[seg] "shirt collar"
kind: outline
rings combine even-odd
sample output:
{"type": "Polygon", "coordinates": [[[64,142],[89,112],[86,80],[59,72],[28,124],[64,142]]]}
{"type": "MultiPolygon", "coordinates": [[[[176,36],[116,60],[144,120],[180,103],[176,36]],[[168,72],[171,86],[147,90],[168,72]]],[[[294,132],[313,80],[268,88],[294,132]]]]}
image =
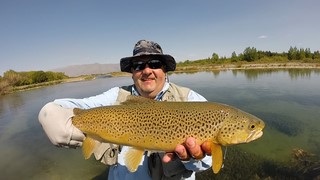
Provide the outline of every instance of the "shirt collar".
{"type": "MultiPolygon", "coordinates": [[[[154,100],[161,101],[164,94],[169,88],[169,83],[167,82],[166,81],[162,89],[157,95],[154,99],[154,100]]],[[[136,96],[140,96],[139,92],[137,91],[135,86],[133,85],[132,87],[131,94],[136,96]]]]}

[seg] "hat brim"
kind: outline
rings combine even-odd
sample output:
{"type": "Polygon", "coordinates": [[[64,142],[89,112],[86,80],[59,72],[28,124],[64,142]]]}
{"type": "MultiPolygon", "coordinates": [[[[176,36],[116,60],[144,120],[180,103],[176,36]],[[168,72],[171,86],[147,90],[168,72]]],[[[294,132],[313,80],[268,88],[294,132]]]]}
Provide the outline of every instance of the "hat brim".
{"type": "Polygon", "coordinates": [[[120,63],[120,67],[122,72],[127,72],[131,73],[131,68],[132,60],[138,58],[136,57],[147,56],[153,56],[159,58],[165,65],[165,70],[166,72],[170,71],[174,71],[176,68],[176,62],[174,58],[170,55],[165,54],[151,53],[144,53],[144,54],[136,56],[127,57],[121,58],[120,63]]]}

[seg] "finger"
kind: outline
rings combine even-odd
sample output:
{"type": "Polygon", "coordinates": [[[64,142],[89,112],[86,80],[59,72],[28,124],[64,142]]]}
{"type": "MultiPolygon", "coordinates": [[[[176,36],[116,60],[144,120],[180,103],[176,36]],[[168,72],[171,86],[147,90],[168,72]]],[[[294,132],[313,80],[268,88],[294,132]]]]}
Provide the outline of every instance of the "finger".
{"type": "Polygon", "coordinates": [[[193,138],[187,138],[186,143],[185,141],[186,148],[190,154],[194,159],[202,159],[204,156],[204,154],[200,146],[200,145],[197,144],[195,139],[193,138]]]}
{"type": "Polygon", "coordinates": [[[80,141],[84,141],[85,137],[85,136],[82,131],[81,132],[78,128],[74,127],[71,135],[71,140],[80,141]]]}
{"type": "Polygon", "coordinates": [[[206,154],[211,155],[211,146],[209,141],[205,141],[201,146],[202,149],[206,154]]]}
{"type": "Polygon", "coordinates": [[[82,146],[82,142],[80,141],[70,140],[69,144],[66,146],[69,146],[73,148],[79,147],[82,146]]]}
{"type": "Polygon", "coordinates": [[[175,158],[175,154],[173,153],[167,153],[163,156],[162,161],[165,163],[167,163],[171,161],[175,158]]]}
{"type": "Polygon", "coordinates": [[[190,156],[187,151],[185,147],[186,146],[181,145],[177,145],[175,149],[175,152],[180,159],[185,160],[189,160],[190,158],[190,156]]]}

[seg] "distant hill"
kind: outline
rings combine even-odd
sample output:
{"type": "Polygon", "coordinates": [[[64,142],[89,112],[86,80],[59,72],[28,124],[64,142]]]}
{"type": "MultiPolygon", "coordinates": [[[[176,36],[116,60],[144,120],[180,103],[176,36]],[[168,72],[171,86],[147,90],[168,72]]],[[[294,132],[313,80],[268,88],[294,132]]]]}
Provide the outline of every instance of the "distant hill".
{"type": "Polygon", "coordinates": [[[120,65],[118,64],[104,64],[94,63],[96,64],[91,64],[75,65],[52,69],[49,71],[58,72],[62,72],[66,74],[67,76],[74,77],[82,75],[99,74],[103,74],[113,72],[119,72],[120,70],[120,65]]]}

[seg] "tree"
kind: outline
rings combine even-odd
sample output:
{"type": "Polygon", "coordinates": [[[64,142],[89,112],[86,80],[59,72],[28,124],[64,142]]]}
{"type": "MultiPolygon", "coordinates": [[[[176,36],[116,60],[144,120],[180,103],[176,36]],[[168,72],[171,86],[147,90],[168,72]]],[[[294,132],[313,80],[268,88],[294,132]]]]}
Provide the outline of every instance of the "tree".
{"type": "Polygon", "coordinates": [[[33,83],[39,83],[46,82],[48,79],[47,74],[43,71],[37,71],[33,72],[31,76],[32,82],[33,83]]]}
{"type": "Polygon", "coordinates": [[[305,57],[305,50],[302,48],[301,47],[297,54],[297,60],[301,60],[305,59],[306,55],[305,57]]]}
{"type": "Polygon", "coordinates": [[[235,51],[233,51],[231,57],[231,62],[237,62],[238,61],[238,57],[235,51]]]}
{"type": "Polygon", "coordinates": [[[320,54],[319,49],[318,51],[314,51],[313,56],[312,54],[312,59],[320,59],[320,54]]]}
{"type": "Polygon", "coordinates": [[[48,81],[61,80],[65,78],[67,78],[67,77],[64,73],[60,72],[56,72],[49,71],[45,72],[48,79],[46,80],[48,81]]]}
{"type": "Polygon", "coordinates": [[[257,58],[257,52],[256,48],[252,47],[251,49],[251,47],[247,47],[244,51],[243,54],[244,58],[243,56],[244,59],[243,60],[251,62],[252,61],[256,60],[257,58]]]}
{"type": "Polygon", "coordinates": [[[305,57],[308,58],[312,58],[312,54],[310,48],[306,48],[305,51],[305,57]]]}
{"type": "Polygon", "coordinates": [[[13,86],[21,85],[20,84],[20,83],[23,78],[23,76],[17,72],[13,70],[9,70],[5,72],[4,73],[3,79],[6,79],[9,84],[13,86]]]}
{"type": "Polygon", "coordinates": [[[216,62],[217,61],[219,60],[219,55],[217,53],[213,53],[212,56],[212,60],[216,62]]]}
{"type": "Polygon", "coordinates": [[[290,48],[288,51],[288,59],[291,60],[296,60],[297,58],[298,50],[295,46],[294,49],[291,45],[290,48]]]}

